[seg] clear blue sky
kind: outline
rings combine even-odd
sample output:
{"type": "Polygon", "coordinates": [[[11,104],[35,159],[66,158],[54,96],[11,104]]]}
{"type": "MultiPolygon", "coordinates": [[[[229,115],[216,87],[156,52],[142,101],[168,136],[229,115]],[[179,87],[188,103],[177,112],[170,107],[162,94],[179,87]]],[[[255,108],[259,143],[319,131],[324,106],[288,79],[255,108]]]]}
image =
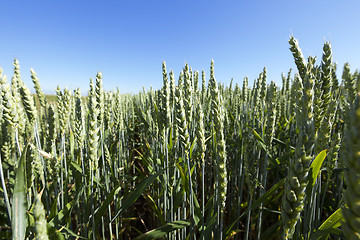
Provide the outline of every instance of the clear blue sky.
{"type": "Polygon", "coordinates": [[[37,73],[44,91],[52,93],[57,86],[73,89],[80,87],[83,93],[87,92],[90,77],[95,77],[97,70],[103,73],[104,89],[111,90],[118,86],[121,92],[137,93],[144,87],[148,89],[152,86],[157,89],[162,85],[161,61],[166,61],[168,70],[174,70],[176,78],[186,61],[194,70],[205,70],[208,78],[211,58],[215,60],[215,74],[218,81],[228,84],[233,77],[235,82],[242,83],[243,77],[248,76],[251,84],[266,65],[268,73],[268,82],[274,80],[281,85],[281,73],[295,67],[287,40],[293,34],[298,40],[305,56],[314,55],[321,59],[322,47],[325,40],[331,40],[333,51],[333,59],[342,67],[345,62],[349,62],[353,71],[360,66],[360,0],[314,0],[292,1],[286,0],[208,1],[156,1],[79,1],[40,1],[2,1],[0,17],[0,65],[10,81],[13,71],[12,61],[17,57],[21,66],[22,79],[33,90],[30,74],[31,66],[37,73]]]}

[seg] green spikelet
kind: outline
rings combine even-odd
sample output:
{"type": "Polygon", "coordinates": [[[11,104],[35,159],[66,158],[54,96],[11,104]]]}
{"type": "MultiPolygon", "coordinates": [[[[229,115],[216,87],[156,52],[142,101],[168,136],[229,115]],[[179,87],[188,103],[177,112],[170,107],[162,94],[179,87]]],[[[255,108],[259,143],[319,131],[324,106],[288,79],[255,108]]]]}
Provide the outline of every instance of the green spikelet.
{"type": "Polygon", "coordinates": [[[295,110],[297,107],[297,100],[301,98],[302,94],[302,90],[303,86],[301,81],[300,80],[300,76],[297,74],[295,74],[294,81],[291,88],[290,106],[289,111],[290,116],[292,116],[297,113],[296,112],[295,110]]]}
{"type": "Polygon", "coordinates": [[[328,161],[326,161],[326,166],[328,173],[329,176],[332,176],[332,173],[335,166],[338,160],[339,151],[341,143],[342,137],[341,139],[341,134],[338,128],[340,127],[336,126],[335,125],[334,130],[331,136],[330,147],[328,155],[327,154],[328,161]]]}
{"type": "Polygon", "coordinates": [[[158,131],[162,131],[163,127],[163,121],[164,119],[162,117],[162,94],[161,90],[156,90],[155,93],[155,99],[157,107],[158,107],[158,111],[155,111],[153,115],[157,117],[157,125],[156,127],[160,130],[158,131]]]}
{"type": "Polygon", "coordinates": [[[75,127],[74,131],[75,139],[79,148],[82,148],[85,138],[84,126],[85,126],[83,110],[82,102],[81,97],[80,89],[78,89],[74,91],[75,97],[75,127]]]}
{"type": "Polygon", "coordinates": [[[344,65],[342,78],[344,82],[345,88],[347,91],[348,99],[348,103],[350,103],[351,104],[354,100],[356,96],[355,84],[355,80],[353,76],[350,72],[350,67],[349,63],[345,63],[344,65]]]}
{"type": "Polygon", "coordinates": [[[21,78],[20,72],[20,68],[19,61],[16,59],[14,59],[14,64],[13,62],[14,70],[14,74],[11,81],[11,89],[14,95],[18,94],[19,84],[19,82],[21,78]]]}
{"type": "Polygon", "coordinates": [[[26,185],[28,190],[30,190],[34,183],[35,175],[34,167],[36,159],[34,157],[34,149],[31,149],[31,151],[27,151],[26,154],[26,156],[27,154],[25,163],[26,171],[26,180],[27,184],[26,185]]]}
{"type": "Polygon", "coordinates": [[[261,72],[259,75],[259,76],[254,83],[253,90],[252,88],[253,93],[252,96],[253,101],[252,103],[254,108],[254,112],[257,113],[258,113],[258,111],[260,100],[261,85],[263,77],[263,73],[261,72]]]}
{"type": "Polygon", "coordinates": [[[106,114],[104,114],[104,127],[105,131],[113,126],[113,113],[112,109],[113,99],[113,93],[111,92],[104,92],[104,110],[106,114]]]}
{"type": "Polygon", "coordinates": [[[305,77],[306,71],[306,66],[307,64],[305,59],[299,46],[298,41],[298,40],[293,37],[291,37],[289,41],[290,47],[290,49],[293,55],[299,74],[302,79],[305,77]]]}
{"type": "Polygon", "coordinates": [[[198,92],[199,76],[199,71],[195,71],[194,73],[193,80],[193,86],[194,92],[197,96],[198,92]]]}
{"type": "Polygon", "coordinates": [[[332,120],[336,107],[336,103],[334,100],[330,100],[332,101],[328,104],[327,110],[322,119],[321,120],[321,124],[317,134],[315,145],[315,154],[317,154],[328,147],[329,141],[330,140],[331,128],[333,124],[332,120]]]}
{"type": "MultiPolygon", "coordinates": [[[[58,130],[56,122],[56,119],[55,108],[51,103],[48,107],[47,116],[46,118],[47,124],[46,149],[47,153],[50,153],[50,155],[56,156],[56,142],[58,130]]],[[[46,160],[46,169],[50,176],[50,177],[53,181],[57,181],[59,171],[60,167],[60,161],[54,157],[51,157],[46,160]]]]}
{"type": "Polygon", "coordinates": [[[321,96],[318,97],[319,102],[321,97],[321,105],[317,105],[315,104],[318,109],[314,109],[315,121],[315,129],[318,128],[315,147],[315,154],[317,154],[321,151],[327,148],[328,142],[330,138],[331,124],[330,120],[334,114],[336,104],[331,95],[332,91],[331,88],[332,80],[331,82],[332,61],[332,57],[331,46],[329,42],[325,42],[323,49],[323,54],[320,72],[320,79],[321,89],[317,89],[316,91],[321,93],[321,96]],[[321,109],[321,114],[319,109],[319,108],[321,109]]]}
{"type": "Polygon", "coordinates": [[[220,195],[221,211],[224,211],[225,207],[226,200],[227,184],[227,180],[226,157],[226,150],[224,132],[224,112],[222,98],[219,92],[218,86],[214,74],[214,61],[211,62],[210,77],[211,91],[212,117],[214,124],[214,128],[216,131],[216,140],[217,144],[216,155],[216,163],[218,170],[218,177],[217,175],[218,183],[218,191],[220,195]]]}
{"type": "Polygon", "coordinates": [[[175,86],[176,88],[175,77],[173,71],[170,71],[170,75],[169,73],[170,79],[170,103],[171,109],[173,108],[175,100],[175,86]]]}
{"type": "Polygon", "coordinates": [[[290,88],[290,84],[292,69],[290,69],[287,76],[285,83],[285,90],[284,95],[288,96],[287,97],[287,100],[289,100],[290,88]]]}
{"type": "Polygon", "coordinates": [[[187,123],[189,124],[189,127],[191,127],[192,121],[193,115],[192,117],[193,99],[193,89],[192,82],[190,76],[189,67],[186,63],[184,71],[184,93],[183,97],[187,123]]]}
{"type": "Polygon", "coordinates": [[[176,114],[176,118],[178,133],[180,145],[181,145],[184,151],[186,156],[187,156],[190,146],[190,142],[188,130],[186,117],[185,110],[183,102],[182,92],[181,88],[177,87],[176,88],[176,114]]]}
{"type": "Polygon", "coordinates": [[[23,84],[22,84],[20,88],[20,94],[24,108],[30,123],[32,125],[34,124],[37,118],[37,113],[33,98],[28,88],[23,84]]]}
{"type": "Polygon", "coordinates": [[[332,82],[331,86],[332,84],[332,96],[335,97],[337,96],[339,88],[339,81],[336,74],[337,66],[337,64],[335,63],[333,63],[331,69],[332,69],[331,72],[332,77],[331,78],[332,82]]]}
{"type": "Polygon", "coordinates": [[[8,84],[4,84],[3,86],[2,84],[3,100],[3,114],[8,123],[15,128],[17,128],[19,123],[20,118],[18,109],[18,105],[15,98],[11,93],[10,87],[8,84]]]}
{"type": "Polygon", "coordinates": [[[243,80],[242,96],[243,103],[247,103],[248,101],[249,96],[248,95],[248,77],[245,77],[243,80]]]}
{"type": "MultiPolygon", "coordinates": [[[[35,146],[31,145],[30,149],[30,153],[31,165],[32,172],[36,174],[40,179],[43,185],[45,183],[44,174],[44,167],[39,155],[35,146]]],[[[29,186],[33,183],[28,183],[28,187],[29,186]]],[[[35,178],[32,178],[32,182],[34,179],[35,178]]],[[[35,177],[34,174],[33,177],[35,177]]]]}
{"type": "Polygon", "coordinates": [[[359,186],[360,178],[360,98],[360,94],[359,92],[353,105],[350,115],[350,123],[347,129],[347,145],[349,149],[346,155],[346,159],[347,169],[345,172],[345,183],[347,184],[347,188],[344,194],[344,199],[346,206],[342,208],[342,213],[344,217],[345,221],[342,226],[345,237],[349,240],[360,239],[360,190],[359,186]]]}
{"type": "Polygon", "coordinates": [[[262,74],[262,78],[260,80],[261,91],[260,92],[260,100],[262,103],[265,99],[266,95],[266,84],[267,74],[266,67],[264,67],[262,74]]]}
{"type": "Polygon", "coordinates": [[[35,90],[39,100],[40,104],[43,108],[46,108],[46,105],[47,103],[45,95],[41,89],[40,83],[36,73],[32,68],[30,70],[31,74],[32,82],[33,80],[35,90]]]}
{"type": "Polygon", "coordinates": [[[15,158],[12,158],[12,147],[10,141],[5,141],[7,142],[3,142],[3,144],[1,148],[2,158],[5,162],[7,162],[10,166],[17,167],[17,163],[15,158]]]}
{"type": "Polygon", "coordinates": [[[166,66],[165,62],[162,63],[163,77],[163,87],[161,92],[162,100],[161,99],[162,107],[161,106],[162,114],[162,118],[164,125],[164,126],[166,129],[170,127],[171,121],[170,123],[171,118],[170,101],[170,87],[167,75],[166,66]]]}
{"type": "Polygon", "coordinates": [[[236,83],[234,88],[233,97],[234,109],[233,107],[234,111],[235,109],[234,116],[238,116],[239,108],[242,97],[241,95],[241,91],[240,87],[238,83],[236,83]]]}
{"type": "Polygon", "coordinates": [[[57,132],[56,131],[56,122],[55,109],[53,105],[51,103],[48,107],[46,120],[47,122],[47,126],[46,145],[46,150],[48,153],[52,153],[53,152],[52,148],[55,144],[56,136],[57,132]]]}
{"type": "Polygon", "coordinates": [[[63,98],[62,96],[63,104],[63,111],[65,124],[65,128],[67,128],[68,123],[69,124],[71,112],[71,94],[70,92],[66,87],[63,91],[63,98]]]}
{"type": "Polygon", "coordinates": [[[205,72],[206,71],[202,70],[202,81],[201,96],[201,103],[204,104],[206,93],[206,79],[205,72]]]}
{"type": "Polygon", "coordinates": [[[183,69],[180,73],[178,80],[178,87],[179,87],[183,88],[184,76],[184,71],[183,69]]]}
{"type": "Polygon", "coordinates": [[[266,138],[265,140],[268,145],[271,145],[275,132],[275,128],[277,109],[276,102],[277,98],[276,83],[272,81],[270,85],[269,91],[268,94],[268,106],[267,113],[266,132],[266,138]]]}
{"type": "Polygon", "coordinates": [[[323,105],[323,109],[326,114],[327,110],[331,97],[332,79],[332,53],[331,46],[330,42],[325,42],[323,48],[323,53],[321,65],[321,75],[322,89],[323,93],[322,95],[323,105]]]}
{"type": "Polygon", "coordinates": [[[104,145],[105,149],[105,158],[109,167],[112,168],[112,161],[110,152],[107,146],[108,145],[104,145]]]}
{"type": "Polygon", "coordinates": [[[99,170],[98,165],[98,159],[97,155],[99,138],[98,133],[99,129],[97,125],[98,113],[96,98],[95,96],[89,96],[89,105],[88,126],[88,148],[89,154],[88,152],[89,160],[90,164],[92,165],[92,169],[99,170]]]}
{"type": "Polygon", "coordinates": [[[5,114],[5,110],[4,110],[6,102],[3,99],[6,93],[7,92],[5,92],[7,88],[5,85],[7,84],[7,80],[6,75],[3,75],[3,71],[1,67],[0,68],[0,125],[1,129],[0,140],[1,153],[2,159],[12,166],[15,166],[15,162],[11,157],[11,144],[12,140],[11,136],[12,134],[9,122],[6,118],[5,114]]]}
{"type": "Polygon", "coordinates": [[[26,119],[24,115],[25,114],[21,106],[21,99],[19,91],[20,89],[21,80],[20,67],[19,63],[17,59],[15,59],[13,64],[14,68],[14,74],[12,78],[11,85],[11,93],[13,97],[14,103],[18,112],[17,114],[18,116],[18,123],[16,128],[17,128],[20,134],[24,133],[25,129],[25,125],[26,119]]]}
{"type": "Polygon", "coordinates": [[[63,102],[64,97],[62,92],[61,91],[60,87],[59,86],[56,88],[57,102],[57,110],[60,132],[62,135],[65,131],[66,123],[66,119],[67,117],[65,111],[64,100],[63,102]]]}
{"type": "Polygon", "coordinates": [[[104,110],[103,112],[104,106],[104,95],[102,77],[102,73],[100,72],[98,72],[96,76],[96,82],[95,91],[97,106],[96,106],[98,109],[98,121],[97,125],[100,127],[102,126],[104,117],[104,110]]]}
{"type": "Polygon", "coordinates": [[[113,99],[114,104],[112,104],[113,119],[114,123],[114,128],[117,132],[119,129],[120,121],[121,115],[120,117],[121,113],[120,109],[121,107],[120,100],[120,96],[119,89],[118,89],[114,92],[113,99]]]}

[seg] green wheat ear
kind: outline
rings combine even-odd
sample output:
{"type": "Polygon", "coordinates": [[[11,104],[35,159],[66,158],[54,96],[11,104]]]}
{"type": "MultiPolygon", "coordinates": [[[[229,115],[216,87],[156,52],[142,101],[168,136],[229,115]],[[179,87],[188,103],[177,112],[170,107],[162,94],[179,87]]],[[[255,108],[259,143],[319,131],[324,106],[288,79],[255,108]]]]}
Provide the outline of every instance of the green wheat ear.
{"type": "Polygon", "coordinates": [[[219,91],[218,85],[215,78],[214,71],[214,63],[212,60],[210,73],[211,99],[212,117],[216,131],[215,135],[216,135],[217,146],[216,153],[216,164],[218,172],[218,191],[220,195],[221,211],[224,211],[225,207],[226,200],[227,184],[226,153],[226,148],[225,137],[223,132],[224,128],[224,115],[223,102],[222,97],[219,91]]]}
{"type": "Polygon", "coordinates": [[[10,87],[9,84],[4,84],[3,86],[2,84],[3,100],[3,113],[5,118],[8,122],[9,124],[15,128],[17,128],[18,125],[20,120],[18,108],[18,105],[15,98],[11,93],[10,87]]]}
{"type": "Polygon", "coordinates": [[[360,184],[359,186],[360,178],[360,98],[360,93],[358,93],[350,114],[350,123],[347,130],[347,144],[349,149],[346,155],[347,170],[345,172],[345,181],[347,185],[347,189],[344,194],[344,198],[346,205],[342,210],[345,221],[342,226],[345,237],[350,240],[355,239],[360,239],[360,184]]]}
{"type": "Polygon", "coordinates": [[[170,87],[167,75],[166,66],[165,62],[162,63],[163,75],[163,87],[161,91],[161,101],[162,119],[163,125],[165,128],[166,129],[170,127],[171,114],[170,105],[170,87]]]}
{"type": "Polygon", "coordinates": [[[97,105],[96,106],[98,109],[98,114],[97,118],[98,122],[97,124],[99,128],[101,128],[103,123],[104,115],[104,110],[103,112],[104,106],[104,93],[103,88],[102,73],[100,72],[98,72],[96,76],[95,93],[97,105]]]}
{"type": "Polygon", "coordinates": [[[40,83],[36,73],[32,68],[30,70],[31,74],[32,82],[33,80],[35,90],[39,100],[40,104],[43,108],[46,108],[47,103],[45,95],[41,89],[40,83]]]}
{"type": "Polygon", "coordinates": [[[81,97],[80,89],[78,89],[74,91],[75,99],[75,127],[74,131],[75,139],[79,148],[81,148],[83,147],[83,143],[85,140],[85,134],[84,127],[85,123],[84,118],[83,107],[81,97]]]}
{"type": "Polygon", "coordinates": [[[284,225],[284,230],[283,235],[284,239],[292,239],[296,226],[304,207],[305,190],[308,183],[308,177],[310,165],[312,158],[312,153],[314,145],[314,121],[313,114],[314,92],[314,76],[312,72],[313,66],[312,68],[313,61],[309,61],[303,82],[302,95],[300,99],[297,99],[296,123],[299,130],[299,135],[295,151],[295,156],[290,160],[289,172],[283,197],[282,212],[282,217],[284,225]]]}
{"type": "Polygon", "coordinates": [[[295,62],[296,65],[298,69],[299,74],[302,79],[305,77],[307,64],[305,59],[299,46],[298,41],[298,40],[293,37],[291,37],[289,41],[290,47],[291,52],[292,52],[295,62]]]}
{"type": "Polygon", "coordinates": [[[29,120],[30,124],[34,124],[37,118],[37,113],[33,98],[31,95],[30,90],[23,84],[21,84],[20,90],[21,100],[22,98],[22,103],[24,107],[26,113],[29,120]]]}
{"type": "Polygon", "coordinates": [[[349,63],[345,63],[344,65],[342,78],[344,82],[344,86],[347,92],[348,98],[348,102],[351,103],[353,102],[356,96],[355,84],[355,80],[353,75],[352,75],[350,71],[350,67],[349,63]]]}

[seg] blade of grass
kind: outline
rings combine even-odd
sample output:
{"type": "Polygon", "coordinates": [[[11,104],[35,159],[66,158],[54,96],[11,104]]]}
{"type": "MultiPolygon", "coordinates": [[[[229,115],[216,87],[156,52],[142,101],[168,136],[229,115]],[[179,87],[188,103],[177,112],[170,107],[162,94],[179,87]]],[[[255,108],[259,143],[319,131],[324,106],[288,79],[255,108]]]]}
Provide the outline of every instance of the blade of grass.
{"type": "Polygon", "coordinates": [[[160,238],[166,235],[166,234],[176,230],[182,229],[182,228],[190,226],[190,223],[186,221],[182,220],[178,220],[180,221],[176,221],[169,223],[168,223],[158,228],[151,230],[136,238],[134,240],[156,239],[160,238]]]}
{"type": "Polygon", "coordinates": [[[315,183],[320,171],[323,161],[324,161],[327,154],[327,150],[322,150],[317,156],[312,163],[310,167],[312,174],[310,175],[311,177],[312,178],[308,180],[311,182],[311,183],[313,187],[315,183]]]}
{"type": "Polygon", "coordinates": [[[247,208],[247,210],[242,213],[228,228],[226,231],[225,237],[226,236],[228,236],[231,232],[232,229],[237,222],[238,221],[247,214],[248,214],[248,212],[253,210],[259,207],[261,203],[266,203],[270,200],[270,196],[283,185],[284,185],[286,178],[284,178],[276,184],[270,189],[262,196],[252,203],[252,204],[251,208],[247,208]]]}
{"type": "Polygon", "coordinates": [[[155,179],[159,177],[160,174],[162,174],[163,170],[157,173],[146,178],[134,189],[124,201],[121,206],[120,208],[111,221],[112,222],[126,209],[128,209],[143,193],[154,181],[155,179]]]}
{"type": "Polygon", "coordinates": [[[327,218],[314,234],[312,234],[311,239],[311,240],[326,239],[330,233],[336,233],[336,229],[341,226],[341,222],[345,221],[344,220],[342,213],[341,206],[340,208],[327,218]]]}
{"type": "Polygon", "coordinates": [[[18,166],[16,170],[16,178],[14,187],[14,191],[12,201],[13,205],[12,210],[12,238],[17,240],[21,239],[25,239],[25,235],[27,226],[27,220],[26,213],[27,209],[26,188],[27,190],[26,183],[26,171],[25,164],[26,152],[28,148],[29,144],[28,143],[22,152],[18,166]]]}
{"type": "Polygon", "coordinates": [[[95,212],[95,222],[96,226],[101,220],[101,219],[108,209],[108,207],[111,203],[113,201],[114,197],[121,189],[121,187],[119,186],[117,187],[115,187],[109,194],[106,199],[103,203],[95,212]]]}

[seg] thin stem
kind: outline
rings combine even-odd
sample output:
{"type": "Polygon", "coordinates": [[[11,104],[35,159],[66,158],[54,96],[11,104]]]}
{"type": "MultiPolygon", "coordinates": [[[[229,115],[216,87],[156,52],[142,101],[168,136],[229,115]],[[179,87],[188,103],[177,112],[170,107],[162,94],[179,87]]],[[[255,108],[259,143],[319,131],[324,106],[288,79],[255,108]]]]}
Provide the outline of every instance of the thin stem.
{"type": "Polygon", "coordinates": [[[6,186],[3,173],[2,163],[1,158],[1,154],[0,156],[0,176],[3,190],[4,194],[4,196],[5,200],[8,213],[8,217],[10,222],[11,222],[11,208],[7,192],[6,187],[6,186]]]}

